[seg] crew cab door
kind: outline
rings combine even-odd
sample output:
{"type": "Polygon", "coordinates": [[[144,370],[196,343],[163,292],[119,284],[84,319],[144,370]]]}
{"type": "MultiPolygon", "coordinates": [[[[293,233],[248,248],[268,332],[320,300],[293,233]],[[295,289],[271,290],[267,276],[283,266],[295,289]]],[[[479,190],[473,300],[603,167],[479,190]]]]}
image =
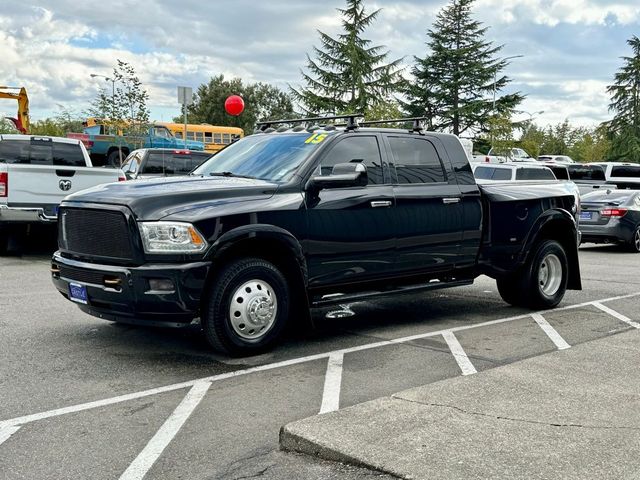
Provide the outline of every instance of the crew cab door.
{"type": "Polygon", "coordinates": [[[396,202],[394,217],[397,237],[397,268],[399,272],[424,272],[451,269],[457,262],[462,240],[462,218],[463,214],[462,195],[456,181],[455,175],[442,146],[437,140],[410,134],[386,134],[385,139],[389,152],[391,172],[394,177],[393,191],[396,202]]]}
{"type": "Polygon", "coordinates": [[[316,287],[328,284],[355,282],[387,275],[392,272],[394,264],[395,234],[393,218],[395,203],[387,165],[382,161],[380,136],[355,134],[338,139],[322,157],[312,175],[330,175],[335,164],[357,162],[367,166],[368,184],[360,187],[326,188],[316,193],[306,192],[307,224],[308,235],[304,245],[306,253],[310,287],[316,287]]]}

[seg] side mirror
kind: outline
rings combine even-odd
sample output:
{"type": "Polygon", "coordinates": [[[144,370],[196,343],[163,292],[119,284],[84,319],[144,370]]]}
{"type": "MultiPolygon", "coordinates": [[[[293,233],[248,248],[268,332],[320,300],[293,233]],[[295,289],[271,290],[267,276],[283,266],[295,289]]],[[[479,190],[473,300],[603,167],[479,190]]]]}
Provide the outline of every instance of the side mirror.
{"type": "Polygon", "coordinates": [[[351,187],[366,186],[368,182],[367,171],[366,166],[361,163],[343,163],[337,164],[333,167],[331,175],[327,175],[315,176],[310,179],[307,185],[307,189],[320,191],[319,190],[330,188],[346,188],[351,187]]]}

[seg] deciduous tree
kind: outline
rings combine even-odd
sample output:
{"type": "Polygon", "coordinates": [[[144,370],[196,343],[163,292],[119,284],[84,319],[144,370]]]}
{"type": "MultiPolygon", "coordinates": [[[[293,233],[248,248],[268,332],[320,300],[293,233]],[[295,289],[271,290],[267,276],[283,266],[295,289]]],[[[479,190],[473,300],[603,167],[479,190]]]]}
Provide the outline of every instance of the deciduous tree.
{"type": "MultiPolygon", "coordinates": [[[[188,109],[190,123],[208,123],[213,125],[232,126],[241,128],[248,134],[253,132],[257,121],[296,117],[291,100],[287,94],[276,87],[265,83],[256,83],[244,84],[242,80],[238,78],[227,80],[222,74],[211,78],[209,82],[200,86],[194,96],[194,102],[188,109]],[[231,95],[240,95],[245,103],[245,111],[238,116],[232,116],[226,113],[224,106],[225,100],[231,95]]],[[[175,121],[182,122],[182,117],[176,117],[175,121]]]]}

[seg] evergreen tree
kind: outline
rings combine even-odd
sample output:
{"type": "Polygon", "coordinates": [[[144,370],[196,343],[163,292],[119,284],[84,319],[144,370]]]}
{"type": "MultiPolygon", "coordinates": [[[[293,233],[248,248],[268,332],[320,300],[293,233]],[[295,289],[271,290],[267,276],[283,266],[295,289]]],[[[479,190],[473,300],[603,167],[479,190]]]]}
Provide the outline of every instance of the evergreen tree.
{"type": "Polygon", "coordinates": [[[362,37],[363,32],[377,19],[380,9],[368,14],[365,10],[362,0],[347,0],[347,8],[338,10],[342,16],[343,31],[335,38],[319,31],[321,47],[314,47],[315,61],[307,54],[307,65],[308,73],[301,72],[305,86],[299,89],[291,88],[292,95],[306,114],[317,114],[364,113],[393,101],[393,94],[402,88],[403,80],[400,73],[401,58],[385,64],[389,53],[384,46],[371,46],[372,41],[362,37]]]}
{"type": "Polygon", "coordinates": [[[495,99],[495,110],[493,104],[494,92],[502,89],[511,81],[500,72],[509,64],[496,56],[503,46],[495,46],[484,38],[488,28],[472,18],[471,10],[474,0],[453,0],[450,4],[438,13],[433,28],[427,32],[429,53],[423,58],[415,57],[416,63],[412,71],[415,81],[408,89],[405,107],[411,116],[427,116],[429,129],[448,130],[457,135],[471,129],[477,133],[488,131],[491,116],[500,117],[500,122],[510,117],[514,109],[524,98],[520,93],[505,95],[495,99]]]}
{"type": "Polygon", "coordinates": [[[610,110],[616,113],[609,125],[612,138],[612,158],[640,162],[640,40],[636,35],[626,42],[632,47],[633,57],[622,57],[624,64],[615,75],[613,85],[608,86],[607,90],[611,97],[610,110]]]}

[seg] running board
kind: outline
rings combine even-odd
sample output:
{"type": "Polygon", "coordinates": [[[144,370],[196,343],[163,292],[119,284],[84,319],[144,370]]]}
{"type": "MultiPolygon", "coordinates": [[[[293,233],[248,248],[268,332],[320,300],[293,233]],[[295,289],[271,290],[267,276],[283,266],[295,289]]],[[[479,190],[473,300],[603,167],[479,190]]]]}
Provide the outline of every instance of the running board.
{"type": "Polygon", "coordinates": [[[324,295],[319,300],[312,300],[311,307],[321,307],[325,306],[366,300],[389,295],[413,293],[428,290],[442,289],[451,287],[464,286],[473,284],[473,279],[464,279],[444,282],[438,281],[433,281],[426,283],[402,287],[390,290],[362,292],[357,293],[341,294],[340,293],[324,295]]]}

